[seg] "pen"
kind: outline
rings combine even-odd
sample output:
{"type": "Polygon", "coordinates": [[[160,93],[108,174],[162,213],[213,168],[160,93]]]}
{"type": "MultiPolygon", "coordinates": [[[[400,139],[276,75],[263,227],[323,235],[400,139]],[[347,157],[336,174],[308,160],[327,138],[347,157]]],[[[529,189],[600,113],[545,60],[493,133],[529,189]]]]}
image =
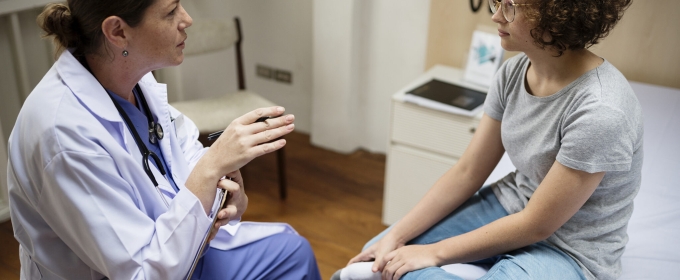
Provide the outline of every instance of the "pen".
{"type": "Polygon", "coordinates": [[[225,130],[220,130],[222,131],[213,132],[215,133],[210,133],[207,138],[208,141],[213,141],[217,139],[224,131],[225,130]]]}
{"type": "MultiPolygon", "coordinates": [[[[209,134],[207,138],[208,141],[213,141],[217,139],[224,131],[225,130],[221,130],[221,131],[214,132],[209,134]]],[[[266,120],[271,118],[272,117],[264,116],[266,117],[261,117],[256,120],[255,122],[262,122],[266,120]]]]}

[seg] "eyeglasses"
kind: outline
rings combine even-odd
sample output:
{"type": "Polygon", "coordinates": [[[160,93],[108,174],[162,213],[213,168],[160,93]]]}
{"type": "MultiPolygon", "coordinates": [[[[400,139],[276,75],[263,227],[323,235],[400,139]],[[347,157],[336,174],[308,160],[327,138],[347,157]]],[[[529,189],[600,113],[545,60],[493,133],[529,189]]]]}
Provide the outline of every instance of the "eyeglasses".
{"type": "Polygon", "coordinates": [[[488,0],[490,8],[493,14],[497,12],[500,7],[505,18],[509,23],[514,21],[515,17],[515,6],[525,6],[534,5],[530,3],[528,4],[518,4],[511,0],[488,0]]]}

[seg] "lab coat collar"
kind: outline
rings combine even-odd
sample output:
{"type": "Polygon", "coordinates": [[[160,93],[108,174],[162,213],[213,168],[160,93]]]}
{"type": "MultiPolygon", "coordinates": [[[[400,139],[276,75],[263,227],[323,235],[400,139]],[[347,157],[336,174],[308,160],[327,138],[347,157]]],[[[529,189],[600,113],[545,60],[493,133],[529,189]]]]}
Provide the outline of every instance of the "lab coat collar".
{"type": "MultiPolygon", "coordinates": [[[[59,74],[64,82],[71,90],[78,99],[94,114],[110,122],[123,122],[111,99],[106,91],[95,77],[74,57],[70,51],[64,51],[56,63],[56,67],[59,74]]],[[[169,126],[170,118],[167,108],[167,92],[166,85],[158,83],[153,78],[151,73],[147,73],[138,83],[148,100],[149,106],[152,112],[156,113],[158,118],[164,129],[169,126]]]]}
{"type": "Polygon", "coordinates": [[[89,109],[91,113],[101,118],[111,122],[122,122],[122,119],[108,95],[106,91],[94,76],[73,56],[71,52],[67,50],[62,53],[56,64],[56,68],[63,81],[71,90],[76,97],[89,109]]]}
{"type": "MultiPolygon", "coordinates": [[[[96,78],[67,50],[63,52],[58,60],[55,64],[57,71],[66,85],[91,113],[106,121],[123,124],[123,120],[108,94],[96,78]]],[[[168,110],[167,93],[167,86],[164,84],[157,83],[152,74],[148,72],[138,83],[147,100],[149,107],[166,134],[175,130],[171,130],[171,117],[168,110]]],[[[160,143],[162,152],[166,155],[171,155],[171,146],[170,141],[161,140],[160,143]]],[[[172,156],[165,156],[166,162],[171,169],[173,168],[172,156]]],[[[124,130],[124,126],[121,125],[119,129],[124,130]]],[[[121,130],[122,136],[127,133],[121,130]]]]}

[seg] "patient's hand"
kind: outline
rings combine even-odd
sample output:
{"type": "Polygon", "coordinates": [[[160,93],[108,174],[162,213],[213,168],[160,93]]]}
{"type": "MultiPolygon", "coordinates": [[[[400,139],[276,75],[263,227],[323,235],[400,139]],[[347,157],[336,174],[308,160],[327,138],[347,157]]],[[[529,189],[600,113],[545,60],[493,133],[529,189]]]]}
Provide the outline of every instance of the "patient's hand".
{"type": "Polygon", "coordinates": [[[369,247],[364,251],[360,253],[349,261],[347,265],[357,262],[375,261],[372,267],[372,272],[382,271],[385,266],[387,262],[385,259],[386,255],[398,248],[403,247],[404,245],[393,240],[388,233],[385,237],[369,247]]]}
{"type": "Polygon", "coordinates": [[[408,272],[428,267],[432,267],[439,266],[441,261],[437,257],[435,245],[431,244],[426,245],[414,245],[404,246],[393,251],[387,254],[384,259],[387,262],[382,271],[382,279],[399,279],[408,272]]]}

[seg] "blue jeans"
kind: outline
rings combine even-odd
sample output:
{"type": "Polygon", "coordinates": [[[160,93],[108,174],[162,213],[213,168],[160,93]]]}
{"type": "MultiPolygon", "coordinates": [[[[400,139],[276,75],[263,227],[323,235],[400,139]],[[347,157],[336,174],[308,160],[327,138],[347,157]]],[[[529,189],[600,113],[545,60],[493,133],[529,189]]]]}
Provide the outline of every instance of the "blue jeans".
{"type": "MultiPolygon", "coordinates": [[[[568,255],[559,249],[543,241],[531,245],[483,260],[476,261],[471,263],[491,269],[481,279],[586,279],[579,265],[568,255]]],[[[422,234],[407,243],[408,244],[430,244],[471,231],[508,215],[489,186],[485,186],[457,209],[422,234]]],[[[402,279],[406,280],[423,279],[443,279],[462,280],[462,278],[449,273],[438,267],[429,267],[423,269],[412,271],[404,275],[402,279]]],[[[364,246],[364,250],[385,236],[391,229],[393,225],[372,239],[364,246]]]]}
{"type": "Polygon", "coordinates": [[[279,233],[240,247],[225,251],[214,248],[210,248],[200,260],[191,280],[232,279],[255,279],[298,280],[302,279],[313,280],[320,280],[321,278],[313,252],[307,240],[303,237],[295,234],[279,233]]]}

